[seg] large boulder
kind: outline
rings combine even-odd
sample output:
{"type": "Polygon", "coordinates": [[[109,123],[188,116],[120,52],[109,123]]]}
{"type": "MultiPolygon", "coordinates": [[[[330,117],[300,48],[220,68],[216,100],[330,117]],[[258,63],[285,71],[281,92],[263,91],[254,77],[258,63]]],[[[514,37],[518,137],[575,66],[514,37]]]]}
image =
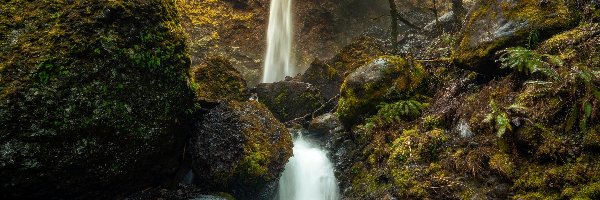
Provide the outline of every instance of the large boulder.
{"type": "Polygon", "coordinates": [[[346,78],[341,90],[341,95],[336,112],[344,126],[348,127],[375,113],[379,104],[387,100],[408,98],[413,96],[423,89],[424,81],[428,76],[423,66],[418,62],[397,56],[383,56],[373,60],[371,63],[360,67],[346,78]]]}
{"type": "Polygon", "coordinates": [[[178,144],[181,123],[193,99],[193,95],[187,84],[187,72],[191,63],[186,47],[184,34],[180,26],[176,8],[171,1],[55,1],[51,2],[29,1],[7,1],[0,4],[0,133],[0,199],[112,199],[133,191],[144,189],[171,174],[177,166],[178,144]]]}
{"type": "Polygon", "coordinates": [[[246,90],[247,87],[246,82],[241,75],[228,60],[222,57],[209,57],[203,64],[193,67],[191,71],[192,77],[192,84],[196,92],[196,97],[202,101],[213,101],[230,99],[237,100],[243,100],[247,99],[246,90]]]}
{"type": "Polygon", "coordinates": [[[205,189],[212,191],[222,191],[229,192],[239,199],[267,199],[271,193],[274,186],[288,159],[292,153],[292,145],[291,136],[288,131],[269,111],[266,106],[256,101],[240,102],[232,101],[218,105],[204,116],[204,120],[197,122],[190,145],[192,158],[192,168],[195,175],[194,182],[205,189]]]}
{"type": "Polygon", "coordinates": [[[464,68],[483,73],[495,73],[499,71],[498,65],[494,65],[495,55],[497,51],[511,46],[526,45],[532,45],[537,41],[547,38],[552,34],[576,25],[578,19],[572,7],[566,1],[560,0],[550,0],[546,1],[528,0],[523,1],[507,0],[479,0],[472,9],[468,15],[459,40],[458,46],[454,53],[454,59],[455,63],[464,68]]]}
{"type": "Polygon", "coordinates": [[[296,78],[301,82],[309,83],[319,89],[324,98],[328,100],[335,97],[340,94],[340,88],[344,81],[345,77],[361,66],[367,63],[376,57],[384,55],[383,46],[380,42],[373,38],[367,37],[362,37],[355,40],[350,44],[341,49],[340,52],[331,59],[323,61],[317,59],[313,61],[307,70],[303,74],[296,78]]]}
{"type": "Polygon", "coordinates": [[[293,81],[280,81],[282,82],[268,83],[261,83],[254,88],[254,92],[258,95],[258,100],[263,103],[272,111],[276,118],[284,122],[296,119],[312,113],[321,107],[326,102],[318,88],[308,83],[293,81]]]}
{"type": "Polygon", "coordinates": [[[340,74],[334,67],[319,60],[315,60],[310,66],[298,79],[302,82],[309,83],[314,86],[318,88],[325,99],[329,99],[333,98],[339,94],[339,89],[344,79],[343,74],[340,74]]]}

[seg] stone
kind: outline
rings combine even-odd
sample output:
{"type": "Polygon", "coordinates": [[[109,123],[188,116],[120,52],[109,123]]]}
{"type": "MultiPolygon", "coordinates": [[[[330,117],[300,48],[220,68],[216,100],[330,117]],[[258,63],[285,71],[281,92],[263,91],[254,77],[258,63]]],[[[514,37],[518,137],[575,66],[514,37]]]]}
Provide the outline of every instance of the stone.
{"type": "Polygon", "coordinates": [[[276,118],[283,122],[287,122],[310,114],[317,110],[326,102],[318,88],[311,84],[291,80],[293,81],[284,81],[272,83],[262,83],[258,85],[253,89],[253,93],[257,93],[259,102],[264,103],[273,113],[276,118]]]}
{"type": "Polygon", "coordinates": [[[51,3],[34,1],[15,1],[5,2],[0,5],[0,35],[13,35],[7,38],[0,37],[0,111],[0,184],[0,199],[114,199],[158,184],[176,171],[183,146],[183,136],[181,128],[187,116],[186,112],[193,103],[193,94],[187,83],[190,60],[174,3],[167,1],[135,1],[55,1],[51,3]]]}
{"type": "Polygon", "coordinates": [[[527,0],[523,1],[507,0],[494,1],[478,0],[466,18],[466,23],[462,30],[458,45],[453,56],[454,62],[459,66],[466,69],[489,74],[497,73],[501,71],[498,65],[494,64],[496,52],[508,47],[530,45],[536,41],[533,40],[542,40],[556,33],[574,26],[578,20],[570,6],[565,1],[559,0],[550,0],[543,4],[536,0],[527,0]]]}
{"type": "Polygon", "coordinates": [[[192,168],[195,175],[193,183],[209,191],[224,191],[230,193],[238,199],[266,199],[272,194],[274,187],[288,159],[292,154],[292,140],[289,131],[271,113],[266,106],[256,101],[239,102],[231,101],[217,106],[204,116],[204,120],[198,121],[195,129],[192,133],[192,138],[190,144],[190,153],[192,157],[192,168]]]}

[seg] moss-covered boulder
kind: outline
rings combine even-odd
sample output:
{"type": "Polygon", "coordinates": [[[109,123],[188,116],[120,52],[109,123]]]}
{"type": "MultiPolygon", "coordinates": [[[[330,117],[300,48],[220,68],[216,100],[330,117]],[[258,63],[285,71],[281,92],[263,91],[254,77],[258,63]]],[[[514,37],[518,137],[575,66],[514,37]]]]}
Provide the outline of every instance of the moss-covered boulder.
{"type": "Polygon", "coordinates": [[[241,101],[247,99],[246,82],[241,75],[228,60],[222,57],[210,57],[201,65],[193,67],[191,71],[192,77],[192,86],[196,92],[196,96],[199,100],[206,101],[227,100],[225,99],[233,100],[237,100],[241,101]]]}
{"type": "Polygon", "coordinates": [[[309,83],[313,85],[320,90],[324,98],[328,100],[335,97],[340,94],[340,88],[343,83],[346,76],[347,76],[359,67],[366,64],[375,58],[384,55],[383,46],[380,41],[369,37],[362,37],[355,40],[351,43],[343,48],[331,59],[322,61],[320,60],[314,60],[306,71],[300,76],[297,79],[302,82],[309,83]]]}
{"type": "Polygon", "coordinates": [[[310,66],[298,79],[302,82],[309,83],[313,85],[318,88],[325,99],[329,99],[333,98],[339,94],[339,90],[342,83],[344,79],[343,74],[340,74],[334,67],[319,60],[315,60],[310,66]]]}
{"type": "Polygon", "coordinates": [[[506,47],[522,45],[532,45],[560,31],[576,25],[578,18],[574,11],[575,8],[567,2],[562,0],[556,0],[542,1],[534,0],[512,1],[497,1],[479,0],[472,9],[466,19],[466,23],[462,31],[458,46],[453,55],[454,61],[460,66],[467,69],[485,73],[491,73],[498,72],[499,68],[494,63],[496,52],[506,47]]]}
{"type": "Polygon", "coordinates": [[[541,43],[537,49],[541,52],[546,54],[557,55],[564,61],[571,65],[576,65],[580,64],[585,65],[588,67],[600,67],[600,24],[596,23],[583,23],[583,24],[570,30],[564,32],[553,36],[549,39],[541,43]]]}
{"type": "Polygon", "coordinates": [[[240,199],[268,199],[272,189],[292,152],[292,145],[291,136],[288,131],[269,111],[266,106],[256,101],[240,102],[231,101],[219,105],[208,113],[203,121],[197,123],[190,145],[192,158],[192,168],[195,176],[194,182],[205,189],[211,191],[223,191],[228,192],[240,199]]]}
{"type": "Polygon", "coordinates": [[[308,83],[293,81],[279,81],[281,82],[269,83],[264,83],[260,84],[254,88],[254,92],[258,95],[258,100],[266,105],[273,113],[275,117],[283,122],[287,122],[307,115],[312,113],[321,107],[325,102],[325,100],[321,94],[320,90],[314,86],[308,83]]]}
{"type": "Polygon", "coordinates": [[[0,6],[0,125],[0,185],[1,199],[83,199],[116,198],[125,193],[146,188],[173,172],[177,164],[177,144],[179,129],[184,115],[193,99],[193,95],[187,84],[187,73],[190,63],[183,32],[179,24],[176,8],[171,1],[154,0],[148,1],[5,1],[0,6]]]}
{"type": "Polygon", "coordinates": [[[371,63],[360,67],[346,78],[341,90],[341,95],[336,112],[344,126],[348,127],[377,112],[376,108],[379,104],[388,100],[411,98],[423,89],[427,74],[423,66],[417,62],[397,56],[384,56],[373,60],[371,63]]]}

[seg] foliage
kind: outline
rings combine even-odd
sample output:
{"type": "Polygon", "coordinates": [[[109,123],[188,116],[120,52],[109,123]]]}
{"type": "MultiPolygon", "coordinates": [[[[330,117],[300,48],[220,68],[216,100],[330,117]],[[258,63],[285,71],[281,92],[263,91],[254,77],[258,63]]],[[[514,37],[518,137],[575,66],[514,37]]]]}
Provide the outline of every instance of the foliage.
{"type": "Polygon", "coordinates": [[[403,100],[393,103],[382,103],[377,106],[379,112],[374,116],[366,120],[369,122],[372,122],[380,124],[388,123],[388,124],[400,122],[404,120],[411,120],[416,118],[420,116],[423,110],[428,107],[429,103],[422,103],[418,101],[414,100],[403,100]]]}
{"type": "Polygon", "coordinates": [[[493,120],[495,123],[497,132],[497,136],[500,138],[508,131],[512,131],[512,127],[508,118],[508,114],[505,112],[500,110],[494,100],[491,100],[489,104],[492,109],[492,113],[489,113],[486,117],[483,122],[486,123],[491,123],[493,120]]]}
{"type": "Polygon", "coordinates": [[[559,79],[557,72],[550,66],[563,66],[563,61],[558,57],[553,55],[536,53],[535,51],[527,49],[523,47],[513,47],[497,52],[501,57],[497,60],[501,62],[501,68],[506,69],[506,68],[518,71],[518,72],[528,76],[538,72],[551,77],[555,79],[559,79]]]}

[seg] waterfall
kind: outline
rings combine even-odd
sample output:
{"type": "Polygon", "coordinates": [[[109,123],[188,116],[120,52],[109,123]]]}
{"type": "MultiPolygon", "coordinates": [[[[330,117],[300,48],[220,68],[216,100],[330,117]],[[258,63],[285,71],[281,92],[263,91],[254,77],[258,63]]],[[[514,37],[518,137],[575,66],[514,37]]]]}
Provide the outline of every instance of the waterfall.
{"type": "Polygon", "coordinates": [[[293,33],[292,26],[293,28],[292,13],[292,0],[271,0],[269,22],[267,36],[267,50],[263,70],[263,77],[262,82],[269,83],[283,80],[287,76],[294,76],[295,71],[291,56],[293,33]]]}
{"type": "Polygon", "coordinates": [[[333,165],[326,155],[324,151],[316,145],[311,143],[300,135],[294,140],[293,155],[285,167],[283,174],[279,182],[279,189],[278,196],[280,200],[335,200],[339,199],[339,191],[333,170],[333,165]]]}

